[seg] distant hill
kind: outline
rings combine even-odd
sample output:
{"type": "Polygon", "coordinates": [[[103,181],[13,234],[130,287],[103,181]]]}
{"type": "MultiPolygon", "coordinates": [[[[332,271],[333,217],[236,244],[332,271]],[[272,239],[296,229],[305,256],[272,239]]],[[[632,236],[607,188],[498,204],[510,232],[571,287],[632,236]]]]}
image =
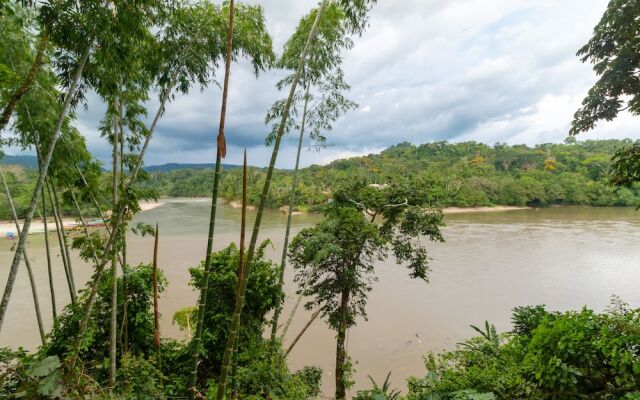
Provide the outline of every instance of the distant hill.
{"type": "Polygon", "coordinates": [[[0,164],[11,165],[18,165],[28,169],[37,169],[38,165],[37,163],[37,159],[35,156],[25,155],[20,155],[16,156],[12,155],[4,155],[0,160],[0,164]]]}
{"type": "MultiPolygon", "coordinates": [[[[168,172],[176,170],[193,169],[213,169],[216,165],[213,163],[166,163],[166,164],[146,166],[144,170],[148,172],[168,172]]],[[[37,159],[35,156],[25,155],[8,155],[6,154],[0,158],[0,164],[9,165],[18,165],[28,169],[37,169],[37,159]]],[[[223,168],[227,170],[241,168],[241,165],[223,164],[223,168]]]]}
{"type": "MultiPolygon", "coordinates": [[[[174,170],[191,169],[213,169],[216,165],[213,163],[168,163],[166,164],[147,166],[143,169],[148,172],[169,172],[174,170]]],[[[222,164],[223,169],[232,169],[241,168],[241,165],[222,164]]]]}

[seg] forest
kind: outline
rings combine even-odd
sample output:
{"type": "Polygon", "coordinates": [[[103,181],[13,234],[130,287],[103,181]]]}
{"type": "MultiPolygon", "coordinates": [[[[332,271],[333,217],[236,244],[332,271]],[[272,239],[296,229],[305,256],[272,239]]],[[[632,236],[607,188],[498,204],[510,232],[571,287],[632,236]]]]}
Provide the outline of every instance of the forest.
{"type": "MultiPolygon", "coordinates": [[[[408,143],[402,143],[385,150],[379,154],[334,161],[325,166],[314,165],[299,170],[296,197],[296,209],[318,209],[330,199],[336,183],[360,178],[371,184],[384,185],[401,182],[409,182],[419,194],[421,204],[426,207],[466,207],[499,205],[544,207],[553,205],[576,206],[635,206],[640,204],[638,186],[616,187],[609,184],[614,173],[611,169],[611,157],[619,150],[634,143],[630,140],[590,140],[579,142],[570,137],[565,144],[543,144],[534,146],[497,144],[492,146],[474,142],[453,143],[437,142],[415,146],[408,143]]],[[[207,179],[207,172],[200,169],[183,169],[166,172],[152,172],[141,187],[156,190],[160,196],[178,197],[205,197],[211,190],[212,183],[207,179]]],[[[279,208],[288,205],[287,188],[291,185],[293,170],[276,170],[272,179],[273,188],[266,202],[270,208],[279,208]]],[[[220,196],[229,201],[241,200],[241,171],[235,168],[223,171],[220,196]]],[[[264,180],[265,170],[250,168],[249,204],[257,204],[259,200],[258,186],[264,180]]]]}
{"type": "Polygon", "coordinates": [[[490,322],[469,328],[476,336],[442,352],[424,354],[424,374],[409,379],[405,387],[372,378],[370,389],[353,391],[356,362],[349,356],[348,331],[366,323],[368,304],[382,261],[393,261],[409,278],[429,283],[433,245],[445,241],[442,207],[488,205],[557,205],[636,206],[639,202],[640,144],[629,140],[577,141],[576,136],[593,130],[599,120],[613,120],[622,110],[640,115],[640,44],[636,37],[640,10],[635,0],[611,0],[589,42],[577,52],[583,62],[591,64],[598,79],[576,113],[564,144],[519,145],[433,142],[417,146],[403,142],[376,155],[335,161],[329,165],[299,168],[306,139],[321,147],[329,143],[335,121],[359,106],[347,97],[350,87],[342,67],[344,54],[369,30],[368,18],[376,0],[322,0],[302,17],[282,49],[274,49],[263,7],[254,3],[156,0],[82,0],[20,1],[0,0],[0,137],[2,146],[18,147],[37,156],[37,170],[0,165],[5,200],[2,211],[17,227],[0,302],[0,334],[7,328],[10,307],[27,298],[37,322],[40,344],[32,351],[0,345],[0,397],[39,399],[312,399],[323,398],[368,400],[501,399],[640,399],[640,311],[614,297],[606,310],[555,311],[539,304],[514,307],[510,331],[499,333],[490,322]],[[189,285],[197,295],[197,303],[170,316],[188,335],[176,340],[161,333],[159,305],[170,283],[158,258],[160,226],[133,222],[142,201],[160,196],[205,196],[211,203],[201,262],[189,269],[189,285]],[[221,100],[219,110],[211,110],[219,129],[209,138],[216,150],[216,164],[210,169],[146,173],[143,159],[175,98],[212,86],[221,100]],[[228,94],[238,77],[230,73],[240,61],[250,66],[255,78],[274,69],[284,74],[273,90],[283,96],[266,112],[264,141],[272,155],[266,168],[249,168],[245,150],[243,167],[222,171],[227,152],[227,110],[235,106],[228,94]],[[315,318],[333,332],[335,369],[329,374],[312,364],[292,371],[287,356],[315,318]],[[105,107],[98,130],[112,157],[104,166],[87,150],[87,136],[76,115],[95,94],[105,107]],[[287,219],[281,256],[274,260],[265,255],[270,242],[259,240],[266,209],[284,207],[287,219]],[[35,284],[28,236],[35,222],[44,224],[48,285],[45,292],[35,284]],[[238,240],[220,246],[219,199],[238,200],[241,210],[238,240]],[[154,252],[148,263],[129,263],[127,233],[153,237],[154,252]],[[275,169],[284,135],[298,138],[295,167],[291,170],[275,169]],[[321,213],[320,221],[292,234],[291,221],[295,209],[313,209],[321,213]],[[290,332],[290,322],[300,306],[313,313],[311,320],[301,332],[290,332]],[[92,277],[81,287],[73,254],[78,254],[92,277]],[[69,304],[61,304],[61,292],[52,285],[55,273],[63,277],[69,304]],[[62,215],[74,215],[80,229],[72,235],[65,231],[62,215]],[[19,269],[29,276],[28,294],[16,283],[19,269]],[[322,379],[331,379],[334,393],[321,393],[322,379]],[[293,293],[284,293],[286,276],[297,285],[293,293]],[[47,232],[47,218],[56,222],[55,234],[47,232]],[[285,316],[285,296],[295,303],[285,316]],[[90,227],[89,215],[100,221],[100,228],[90,227]],[[60,258],[49,256],[53,247],[60,247],[60,258]],[[248,227],[247,208],[256,205],[248,227]]]}

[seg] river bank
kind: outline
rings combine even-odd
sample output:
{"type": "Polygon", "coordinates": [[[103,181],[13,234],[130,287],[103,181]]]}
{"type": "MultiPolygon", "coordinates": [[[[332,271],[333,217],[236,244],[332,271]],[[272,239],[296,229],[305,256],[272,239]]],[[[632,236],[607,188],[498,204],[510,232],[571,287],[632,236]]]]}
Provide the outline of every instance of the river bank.
{"type": "MultiPolygon", "coordinates": [[[[0,221],[0,237],[6,237],[12,235],[17,236],[17,233],[14,221],[0,221]]],[[[34,218],[29,229],[29,234],[43,234],[45,230],[45,225],[40,218],[34,218]]],[[[80,228],[82,226],[76,218],[63,217],[62,222],[65,230],[72,230],[80,228]]],[[[164,201],[151,202],[149,201],[141,201],[139,205],[142,212],[148,211],[164,205],[164,201]]],[[[47,230],[54,232],[57,230],[56,225],[51,215],[47,220],[47,230]]],[[[90,226],[97,226],[101,224],[100,218],[87,218],[86,221],[90,226]]],[[[19,220],[19,223],[22,229],[25,220],[19,220]]]]}

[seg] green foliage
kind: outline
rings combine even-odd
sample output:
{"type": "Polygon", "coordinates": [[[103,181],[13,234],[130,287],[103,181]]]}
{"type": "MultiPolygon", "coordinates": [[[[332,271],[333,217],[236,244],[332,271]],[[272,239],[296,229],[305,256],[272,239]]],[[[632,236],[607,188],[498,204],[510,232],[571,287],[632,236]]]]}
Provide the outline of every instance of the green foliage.
{"type": "Polygon", "coordinates": [[[391,385],[390,380],[391,372],[389,372],[381,386],[380,387],[370,375],[368,377],[372,383],[373,388],[368,390],[360,391],[357,394],[352,400],[400,400],[400,392],[395,389],[391,389],[391,385]]]}
{"type": "Polygon", "coordinates": [[[640,388],[640,358],[636,350],[640,344],[640,310],[630,309],[624,304],[601,314],[587,309],[562,313],[547,313],[542,306],[514,309],[514,332],[496,345],[484,330],[481,337],[471,339],[458,349],[438,355],[430,354],[425,361],[428,373],[423,379],[410,378],[408,400],[436,398],[448,399],[464,390],[471,390],[481,393],[491,393],[491,397],[470,397],[506,399],[522,398],[533,399],[561,398],[572,399],[586,398],[611,399],[634,398],[640,388]],[[489,352],[482,350],[489,345],[496,351],[489,352]]]}
{"type": "Polygon", "coordinates": [[[269,381],[269,397],[273,399],[290,400],[303,400],[315,398],[319,391],[320,378],[322,373],[322,369],[305,367],[302,373],[291,374],[280,351],[273,357],[270,349],[273,344],[266,339],[261,346],[254,348],[251,352],[241,355],[241,365],[238,369],[238,386],[239,398],[263,398],[265,384],[269,381]]]}
{"type": "Polygon", "coordinates": [[[119,392],[117,397],[120,399],[135,400],[153,400],[163,398],[163,374],[155,367],[153,363],[144,357],[130,354],[125,354],[120,361],[120,367],[118,371],[119,392]]]}
{"type": "MultiPolygon", "coordinates": [[[[610,121],[616,118],[621,112],[626,110],[633,115],[640,115],[640,89],[637,72],[640,67],[640,43],[637,37],[636,27],[640,12],[640,8],[635,0],[611,0],[601,19],[594,29],[592,39],[577,52],[583,62],[588,62],[594,65],[593,70],[599,78],[590,90],[581,107],[575,114],[570,133],[574,135],[594,129],[597,123],[602,120],[610,121]]],[[[617,151],[613,158],[611,180],[615,185],[628,187],[640,181],[640,151],[637,143],[617,151]]]]}
{"type": "Polygon", "coordinates": [[[623,108],[635,115],[640,115],[640,89],[638,85],[637,69],[640,68],[640,43],[637,39],[636,25],[640,14],[640,8],[635,0],[611,0],[601,19],[594,29],[593,35],[589,42],[579,50],[578,54],[583,62],[588,62],[594,65],[593,69],[599,78],[583,101],[582,106],[576,113],[572,125],[571,133],[575,134],[593,129],[599,120],[613,120],[623,108]]]}
{"type": "MultiPolygon", "coordinates": [[[[228,329],[234,308],[237,283],[237,273],[239,252],[234,243],[226,248],[212,254],[208,298],[215,299],[207,303],[202,341],[202,353],[201,360],[198,370],[202,382],[218,376],[223,354],[226,344],[228,329]]],[[[251,278],[251,282],[246,293],[242,322],[239,334],[240,359],[250,359],[244,354],[251,354],[262,346],[262,333],[267,322],[266,314],[273,309],[281,297],[281,292],[278,286],[278,274],[277,265],[264,258],[264,250],[270,242],[264,242],[259,248],[255,256],[251,278]]],[[[190,269],[192,286],[200,291],[203,278],[203,262],[199,267],[190,269]]],[[[193,327],[197,321],[197,313],[195,309],[189,320],[193,327]]]]}
{"type": "Polygon", "coordinates": [[[295,372],[295,376],[306,385],[307,389],[307,398],[315,398],[319,396],[320,392],[320,388],[322,376],[322,369],[318,367],[312,366],[304,366],[300,371],[295,372]]]}
{"type": "MultiPolygon", "coordinates": [[[[152,269],[150,265],[141,264],[135,267],[127,266],[126,272],[127,278],[127,318],[129,342],[129,352],[135,356],[143,356],[147,357],[155,354],[152,344],[153,334],[153,298],[152,269]]],[[[103,361],[105,356],[108,352],[111,291],[111,275],[105,275],[102,280],[98,292],[96,302],[93,308],[88,330],[83,340],[80,355],[80,359],[88,369],[94,371],[96,380],[101,378],[104,366],[103,361]]],[[[39,351],[45,355],[55,355],[63,359],[70,349],[72,339],[75,338],[82,315],[82,310],[80,306],[68,305],[58,317],[47,344],[39,351]]],[[[118,305],[119,315],[118,326],[122,326],[123,310],[125,298],[121,278],[118,278],[119,282],[118,305]]],[[[166,284],[163,274],[159,272],[159,290],[163,290],[166,284]]],[[[88,293],[84,291],[78,304],[84,304],[88,293]]]]}
{"type": "MultiPolygon", "coordinates": [[[[634,143],[628,140],[590,140],[565,144],[542,144],[531,147],[523,145],[510,146],[502,144],[491,146],[474,142],[453,143],[437,142],[416,146],[406,143],[391,147],[379,154],[334,161],[326,166],[312,166],[300,169],[296,194],[297,208],[317,209],[326,205],[341,182],[363,179],[370,184],[387,185],[393,183],[411,185],[417,204],[427,207],[511,205],[515,206],[587,205],[592,206],[635,206],[640,203],[640,186],[632,184],[628,187],[612,188],[610,181],[614,175],[632,174],[634,169],[626,169],[627,165],[634,166],[633,160],[617,169],[622,172],[611,171],[610,159],[619,150],[634,143]],[[551,158],[555,161],[555,170],[545,169],[545,162],[551,158]]],[[[145,186],[156,188],[161,195],[176,197],[190,197],[207,196],[211,190],[211,180],[208,171],[184,169],[150,174],[145,186]]],[[[274,173],[272,187],[267,198],[267,205],[275,209],[288,204],[293,171],[279,170],[274,173]]],[[[241,170],[230,169],[224,171],[220,191],[222,197],[228,200],[238,200],[241,195],[241,170]]],[[[249,202],[257,205],[265,173],[263,169],[251,168],[249,174],[249,202]]]]}

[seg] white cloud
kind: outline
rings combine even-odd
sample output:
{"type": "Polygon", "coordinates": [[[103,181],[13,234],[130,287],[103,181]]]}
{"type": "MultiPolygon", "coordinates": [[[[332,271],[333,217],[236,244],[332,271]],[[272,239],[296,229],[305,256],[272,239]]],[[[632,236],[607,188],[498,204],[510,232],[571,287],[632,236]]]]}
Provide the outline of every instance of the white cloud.
{"type": "MultiPolygon", "coordinates": [[[[355,39],[355,47],[345,54],[344,70],[347,81],[352,85],[350,97],[361,105],[359,111],[346,114],[327,135],[331,147],[320,153],[304,153],[303,164],[324,163],[337,158],[379,150],[402,141],[421,142],[436,140],[474,140],[486,142],[534,143],[562,141],[566,136],[572,116],[595,79],[591,66],[580,63],[575,53],[588,39],[606,7],[608,0],[380,0],[371,13],[370,26],[362,37],[355,39]]],[[[196,89],[188,96],[179,98],[169,106],[147,155],[147,164],[166,162],[208,162],[212,160],[220,106],[220,90],[214,85],[201,93],[196,89]]],[[[246,63],[241,63],[232,69],[227,130],[230,162],[240,162],[242,148],[247,147],[254,166],[268,163],[270,150],[261,145],[268,129],[263,124],[264,113],[274,101],[285,96],[275,91],[274,84],[283,74],[277,71],[266,72],[256,81],[246,63]]],[[[273,36],[275,48],[279,51],[302,15],[317,4],[315,0],[249,0],[264,7],[269,29],[273,36]]],[[[97,135],[96,127],[103,109],[93,95],[88,113],[80,113],[79,125],[88,138],[89,147],[99,158],[108,156],[107,146],[97,135]]],[[[624,115],[614,122],[601,124],[593,133],[583,134],[581,138],[640,137],[640,120],[624,115]]],[[[295,148],[294,139],[286,138],[279,166],[292,167],[294,159],[288,152],[295,148]]]]}

